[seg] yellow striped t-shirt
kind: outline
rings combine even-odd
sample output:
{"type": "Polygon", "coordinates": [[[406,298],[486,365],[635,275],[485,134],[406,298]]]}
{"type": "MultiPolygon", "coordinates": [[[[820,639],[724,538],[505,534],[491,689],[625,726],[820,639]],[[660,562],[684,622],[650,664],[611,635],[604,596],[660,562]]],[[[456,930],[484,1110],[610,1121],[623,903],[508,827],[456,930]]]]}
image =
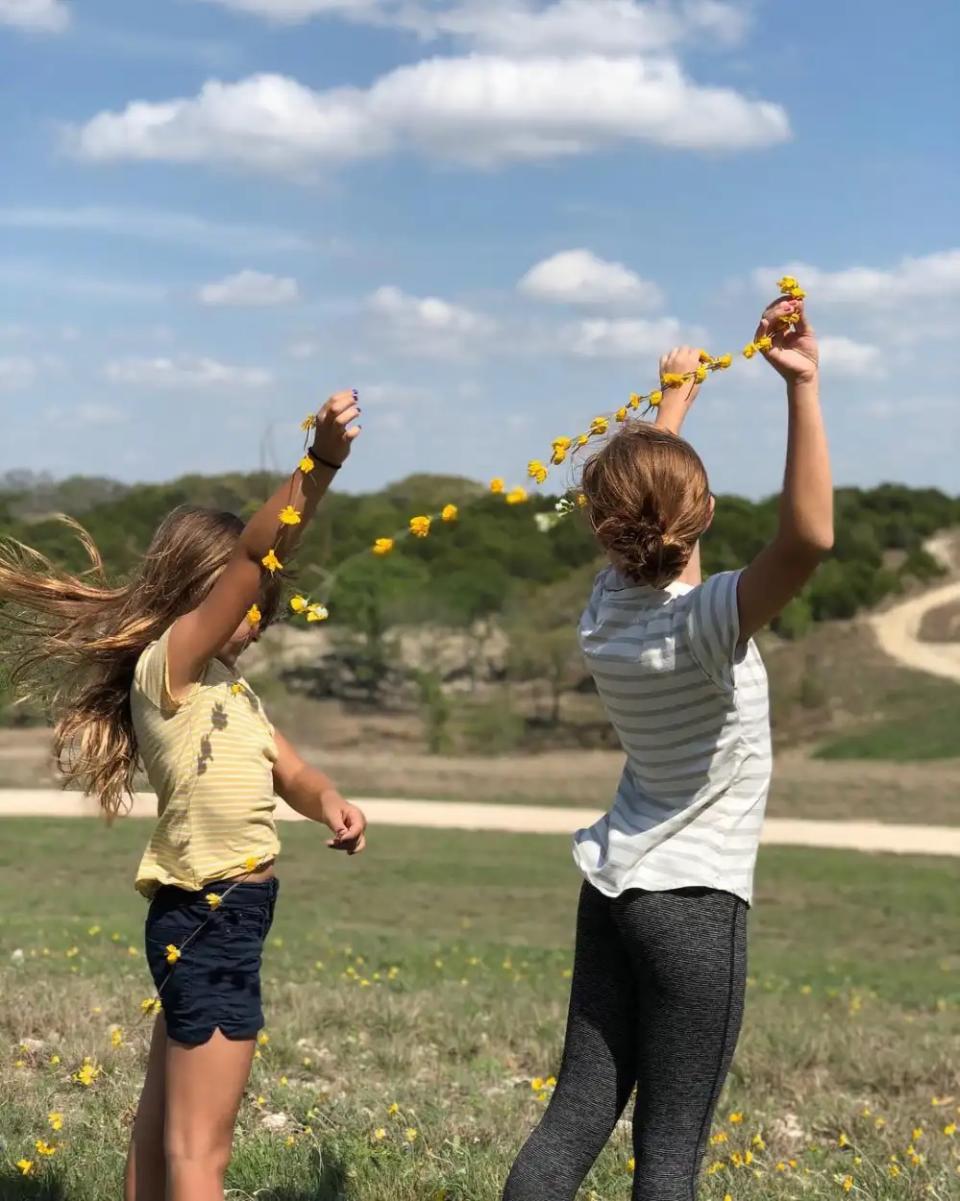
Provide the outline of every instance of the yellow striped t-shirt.
{"type": "Polygon", "coordinates": [[[273,730],[255,693],[243,678],[215,658],[209,663],[203,677],[179,703],[171,698],[167,662],[168,631],[143,651],[136,666],[130,694],[132,716],[141,760],[158,798],[158,821],[135,878],[137,889],[148,898],[164,883],[195,891],[208,883],[241,874],[249,858],[261,864],[276,858],[280,848],[274,817],[276,799],[272,770],[278,756],[273,730]]]}

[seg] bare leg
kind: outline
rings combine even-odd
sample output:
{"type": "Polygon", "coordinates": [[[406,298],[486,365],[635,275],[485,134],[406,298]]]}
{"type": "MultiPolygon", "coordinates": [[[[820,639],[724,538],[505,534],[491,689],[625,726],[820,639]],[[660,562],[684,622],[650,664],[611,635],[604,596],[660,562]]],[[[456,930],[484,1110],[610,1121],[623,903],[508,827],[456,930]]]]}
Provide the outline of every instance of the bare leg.
{"type": "Polygon", "coordinates": [[[167,1039],[165,1142],[168,1189],[167,1201],[223,1201],[224,1176],[230,1159],[236,1118],[249,1074],[255,1047],[255,1040],[229,1040],[218,1029],[207,1043],[192,1047],[167,1039]]]}
{"type": "Polygon", "coordinates": [[[164,1148],[165,1068],[167,1048],[166,1024],[161,1012],[157,1017],[154,1025],[145,1079],[134,1124],[125,1172],[124,1201],[166,1201],[166,1170],[164,1148]]]}

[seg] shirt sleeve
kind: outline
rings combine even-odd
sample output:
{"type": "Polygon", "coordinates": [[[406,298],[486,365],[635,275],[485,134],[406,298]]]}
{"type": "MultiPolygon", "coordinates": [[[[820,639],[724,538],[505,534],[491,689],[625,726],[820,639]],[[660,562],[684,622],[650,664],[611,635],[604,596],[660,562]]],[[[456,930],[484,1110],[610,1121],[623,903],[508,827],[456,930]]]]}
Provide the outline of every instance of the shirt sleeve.
{"type": "Polygon", "coordinates": [[[158,640],[150,644],[140,656],[134,674],[134,685],[148,701],[163,712],[172,714],[178,710],[183,702],[176,701],[171,695],[170,688],[167,649],[172,626],[158,640]]]}
{"type": "Polygon", "coordinates": [[[741,571],[730,571],[712,576],[690,594],[690,602],[687,615],[687,636],[691,654],[708,677],[722,688],[733,687],[733,666],[741,658],[743,649],[740,645],[740,622],[737,591],[741,571]]]}

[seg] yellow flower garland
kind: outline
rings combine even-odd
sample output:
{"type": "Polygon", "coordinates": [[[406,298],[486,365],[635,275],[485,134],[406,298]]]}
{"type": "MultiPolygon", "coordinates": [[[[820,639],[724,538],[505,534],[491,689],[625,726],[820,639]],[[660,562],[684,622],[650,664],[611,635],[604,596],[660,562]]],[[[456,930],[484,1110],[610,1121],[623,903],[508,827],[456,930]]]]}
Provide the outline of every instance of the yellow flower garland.
{"type": "MultiPolygon", "coordinates": [[[[699,364],[694,370],[683,373],[663,373],[659,388],[645,394],[633,393],[626,404],[617,409],[612,416],[597,416],[591,422],[587,432],[553,439],[548,462],[533,458],[527,465],[527,477],[539,486],[545,483],[552,467],[560,467],[573,452],[608,434],[612,423],[623,424],[643,406],[640,416],[647,416],[662,404],[665,391],[682,387],[690,383],[703,384],[712,373],[729,369],[735,356],[728,352],[716,357],[703,349],[699,356],[699,364]]],[[[438,514],[413,516],[403,531],[376,539],[369,550],[375,557],[384,558],[391,555],[403,538],[425,539],[431,535],[435,523],[452,524],[459,520],[459,511],[456,505],[446,504],[438,514]]],[[[313,622],[326,620],[330,614],[325,606],[298,594],[290,602],[291,612],[313,622]]],[[[529,494],[522,485],[507,489],[504,477],[494,477],[489,484],[489,494],[502,496],[507,505],[516,506],[529,501],[529,494]]],[[[807,295],[793,276],[785,275],[777,283],[782,296],[801,301],[807,295]]],[[[747,344],[740,353],[748,361],[772,348],[772,338],[764,336],[747,344]]],[[[280,528],[300,524],[303,515],[291,505],[287,505],[278,516],[280,528]]],[[[574,498],[564,497],[557,506],[561,517],[585,505],[583,494],[576,494],[574,498]]],[[[284,570],[274,548],[262,560],[264,569],[271,574],[284,570]]],[[[314,460],[305,452],[297,466],[304,475],[314,470],[314,460]]],[[[800,313],[786,313],[778,319],[782,327],[791,327],[800,321],[800,313]]],[[[316,425],[317,417],[311,414],[300,424],[307,437],[316,425]]]]}

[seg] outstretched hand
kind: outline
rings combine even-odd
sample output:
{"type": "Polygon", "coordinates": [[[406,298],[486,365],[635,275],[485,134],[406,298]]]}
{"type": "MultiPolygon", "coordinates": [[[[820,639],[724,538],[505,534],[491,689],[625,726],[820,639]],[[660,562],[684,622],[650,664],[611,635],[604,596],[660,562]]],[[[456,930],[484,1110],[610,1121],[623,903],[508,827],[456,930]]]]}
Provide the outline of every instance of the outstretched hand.
{"type": "Polygon", "coordinates": [[[756,332],[755,341],[759,342],[766,337],[772,342],[769,348],[762,350],[763,355],[775,370],[789,382],[806,382],[814,379],[818,373],[819,349],[814,329],[806,319],[803,300],[781,297],[769,305],[765,311],[756,332]],[[783,321],[783,317],[795,317],[795,321],[789,324],[783,321]]]}
{"type": "Polygon", "coordinates": [[[361,426],[354,424],[361,412],[356,390],[340,392],[331,397],[319,412],[316,420],[313,447],[320,458],[336,464],[342,464],[349,455],[353,442],[360,434],[361,426]]]}

